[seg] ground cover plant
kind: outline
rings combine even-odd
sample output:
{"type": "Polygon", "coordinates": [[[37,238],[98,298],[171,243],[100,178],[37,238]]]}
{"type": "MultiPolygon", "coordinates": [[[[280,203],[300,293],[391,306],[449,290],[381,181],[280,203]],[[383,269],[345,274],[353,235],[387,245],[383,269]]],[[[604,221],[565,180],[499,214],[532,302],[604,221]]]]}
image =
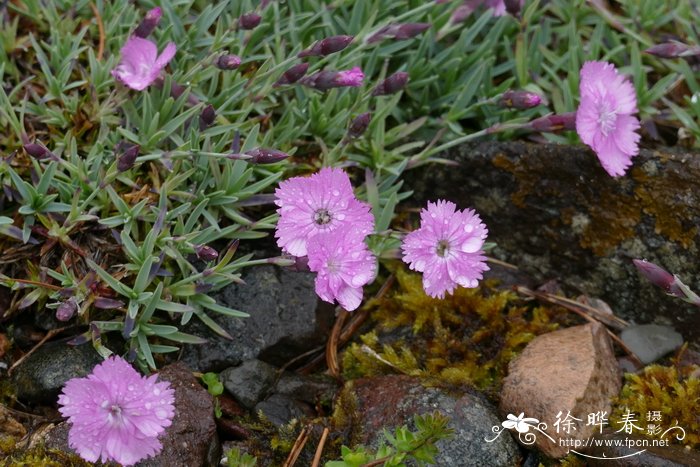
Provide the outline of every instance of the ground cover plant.
{"type": "MultiPolygon", "coordinates": [[[[411,195],[402,180],[407,171],[454,163],[444,157],[447,149],[475,139],[525,139],[589,145],[609,176],[624,177],[640,146],[700,146],[698,63],[697,5],[687,1],[446,1],[197,1],[152,2],[31,0],[0,2],[0,294],[8,303],[0,309],[0,322],[5,329],[47,308],[76,344],[92,345],[105,359],[115,352],[102,337],[115,334],[125,346],[124,358],[145,372],[155,371],[166,355],[203,340],[180,329],[191,320],[200,320],[219,336],[231,337],[212,317],[216,313],[244,318],[250,311],[222,307],[209,294],[240,280],[244,268],[264,264],[304,267],[316,273],[316,291],[322,299],[354,311],[387,261],[402,259],[421,276],[426,294],[440,299],[458,287],[476,288],[487,266],[488,228],[471,208],[436,199],[419,213],[404,208],[411,195]],[[258,258],[242,246],[266,237],[275,238],[279,252],[258,258]]],[[[113,446],[102,453],[104,459],[115,459],[113,446]]]]}

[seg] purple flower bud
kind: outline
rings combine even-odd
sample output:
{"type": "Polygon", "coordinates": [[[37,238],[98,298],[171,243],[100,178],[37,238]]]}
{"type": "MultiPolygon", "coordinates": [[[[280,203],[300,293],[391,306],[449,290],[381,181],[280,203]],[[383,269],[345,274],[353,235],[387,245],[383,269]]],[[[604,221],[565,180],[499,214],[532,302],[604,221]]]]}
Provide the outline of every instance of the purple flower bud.
{"type": "Polygon", "coordinates": [[[505,6],[506,11],[513,16],[517,16],[521,11],[524,4],[524,0],[504,0],[505,6]]]}
{"type": "Polygon", "coordinates": [[[340,71],[321,71],[309,76],[303,78],[300,83],[304,85],[321,91],[325,91],[332,88],[343,87],[356,87],[361,86],[364,78],[362,70],[359,67],[355,67],[350,70],[340,71]]]}
{"type": "Polygon", "coordinates": [[[453,12],[451,18],[451,23],[455,24],[463,22],[474,12],[478,4],[470,3],[463,3],[456,8],[453,12]]]}
{"type": "Polygon", "coordinates": [[[283,85],[293,84],[300,80],[306,73],[310,65],[307,63],[301,63],[293,66],[283,73],[283,75],[275,82],[273,86],[276,87],[283,85]]]}
{"type": "Polygon", "coordinates": [[[239,17],[239,25],[241,29],[247,30],[251,30],[255,28],[260,24],[262,17],[254,12],[244,14],[239,17]]]}
{"type": "Polygon", "coordinates": [[[247,161],[254,164],[271,164],[279,162],[289,157],[289,155],[281,151],[276,150],[272,149],[261,148],[257,148],[246,152],[245,154],[252,157],[247,161]]]}
{"type": "Polygon", "coordinates": [[[239,56],[232,54],[226,54],[219,57],[216,63],[217,67],[222,70],[231,70],[235,69],[239,67],[241,63],[241,59],[239,56]]]}
{"type": "Polygon", "coordinates": [[[542,101],[541,95],[526,91],[517,91],[509,90],[502,94],[498,104],[503,107],[519,109],[528,109],[540,105],[542,101]]]}
{"type": "Polygon", "coordinates": [[[214,123],[216,116],[216,112],[213,106],[210,104],[205,107],[200,115],[199,119],[200,131],[203,131],[214,123]]]}
{"type": "Polygon", "coordinates": [[[700,47],[692,47],[677,41],[672,41],[653,46],[644,52],[663,58],[673,58],[686,57],[700,55],[700,47]]]}
{"type": "Polygon", "coordinates": [[[200,294],[206,293],[210,291],[213,287],[213,285],[211,284],[198,282],[195,286],[195,293],[200,294]]]}
{"type": "Polygon", "coordinates": [[[406,23],[402,24],[394,24],[383,27],[367,39],[368,43],[378,42],[386,38],[392,38],[396,40],[406,40],[414,37],[423,32],[431,27],[431,23],[406,23]]]}
{"type": "Polygon", "coordinates": [[[297,56],[300,58],[311,56],[326,56],[344,49],[351,43],[354,38],[353,36],[345,35],[338,35],[329,37],[316,42],[309,48],[301,52],[297,56]]]}
{"type": "MultiPolygon", "coordinates": [[[[643,260],[634,259],[633,263],[637,269],[648,281],[664,290],[668,293],[671,293],[671,287],[675,282],[675,277],[664,269],[653,263],[643,260]]],[[[685,296],[682,294],[681,298],[685,296]]]]}
{"type": "Polygon", "coordinates": [[[276,257],[268,258],[267,262],[274,265],[285,267],[296,265],[296,257],[290,256],[280,256],[276,257]]]}
{"type": "Polygon", "coordinates": [[[409,79],[409,74],[406,72],[396,72],[384,80],[373,90],[372,95],[377,96],[393,94],[403,89],[407,83],[409,79]]]}
{"type": "Polygon", "coordinates": [[[60,304],[56,312],[56,319],[64,322],[70,320],[78,310],[78,306],[76,302],[72,299],[68,299],[60,304]]]}
{"type": "Polygon", "coordinates": [[[125,141],[120,141],[115,148],[115,154],[117,158],[117,168],[120,173],[131,169],[134,165],[140,151],[140,146],[135,144],[129,143],[125,141]]]}
{"type": "Polygon", "coordinates": [[[57,157],[50,152],[45,146],[39,143],[28,143],[23,146],[28,155],[38,160],[43,160],[51,158],[55,159],[57,157]]]}
{"type": "Polygon", "coordinates": [[[367,112],[359,115],[353,119],[348,129],[347,134],[347,138],[357,138],[361,136],[366,130],[371,120],[371,112],[367,112]]]}
{"type": "Polygon", "coordinates": [[[134,32],[133,35],[141,38],[145,38],[150,35],[159,23],[162,17],[162,10],[159,6],[148,11],[146,15],[134,32]]]}
{"type": "Polygon", "coordinates": [[[103,309],[114,309],[119,308],[124,306],[124,302],[120,301],[121,300],[112,299],[104,297],[96,297],[93,303],[96,308],[103,309]]]}
{"type": "Polygon", "coordinates": [[[529,126],[532,130],[540,132],[553,132],[563,130],[576,130],[576,112],[568,112],[570,113],[548,115],[534,120],[529,123],[529,126]]]}
{"type": "Polygon", "coordinates": [[[217,259],[219,254],[215,249],[206,245],[196,245],[194,248],[196,254],[198,258],[204,261],[212,261],[217,259]]]}

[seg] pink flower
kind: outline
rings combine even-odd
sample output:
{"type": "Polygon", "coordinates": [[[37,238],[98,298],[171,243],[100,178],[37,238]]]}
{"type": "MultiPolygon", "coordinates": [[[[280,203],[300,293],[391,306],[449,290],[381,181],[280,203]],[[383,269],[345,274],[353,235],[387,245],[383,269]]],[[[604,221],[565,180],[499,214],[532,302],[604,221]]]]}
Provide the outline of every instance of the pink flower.
{"type": "Polygon", "coordinates": [[[364,77],[364,73],[362,71],[360,67],[353,67],[352,69],[338,72],[336,79],[336,81],[339,85],[344,86],[357,87],[362,85],[364,77]]]}
{"type": "Polygon", "coordinates": [[[146,88],[156,80],[164,68],[174,56],[176,51],[176,44],[169,42],[159,57],[157,51],[157,45],[149,40],[138,37],[131,36],[121,50],[121,61],[112,72],[113,76],[130,88],[136,90],[142,90],[146,88]]]}
{"type": "Polygon", "coordinates": [[[157,376],[143,377],[127,362],[116,355],[96,366],[91,374],[84,378],[74,378],[67,382],[58,400],[61,414],[67,417],[70,424],[69,443],[85,461],[96,462],[99,458],[103,463],[112,460],[124,465],[132,465],[145,458],[158,454],[163,448],[158,438],[171,423],[174,413],[174,392],[167,382],[156,382],[157,376]]]}
{"type": "Polygon", "coordinates": [[[351,69],[343,71],[334,71],[326,70],[318,72],[312,75],[303,77],[299,82],[304,85],[321,91],[325,91],[329,89],[340,87],[357,87],[363,84],[364,74],[358,66],[351,69]]]}
{"type": "Polygon", "coordinates": [[[374,219],[369,206],[355,198],[348,175],[341,169],[325,168],[310,177],[295,177],[281,182],[275,193],[276,197],[275,203],[279,206],[278,212],[280,216],[275,234],[278,246],[293,256],[305,256],[307,252],[307,244],[313,237],[322,232],[331,232],[355,227],[363,236],[368,234],[374,229],[374,219]]]}
{"type": "Polygon", "coordinates": [[[432,297],[444,298],[445,292],[451,293],[457,285],[472,288],[477,286],[483,272],[489,269],[485,262],[486,258],[481,250],[488,230],[474,210],[456,211],[456,205],[451,202],[439,200],[435,203],[428,203],[427,209],[421,210],[421,227],[405,236],[402,248],[405,261],[412,270],[423,272],[423,285],[426,293],[432,297]]]}
{"type": "Polygon", "coordinates": [[[376,275],[376,261],[364,242],[366,234],[351,227],[347,227],[334,232],[325,232],[316,236],[308,244],[308,265],[310,270],[318,273],[315,282],[315,288],[316,292],[322,300],[332,303],[336,300],[346,310],[351,311],[356,309],[361,303],[363,296],[362,287],[372,281],[376,275]]]}
{"type": "Polygon", "coordinates": [[[631,159],[638,154],[638,144],[640,137],[636,131],[640,126],[638,119],[631,115],[637,112],[636,94],[632,83],[618,72],[611,63],[591,61],[584,64],[580,73],[580,88],[581,102],[576,114],[576,129],[582,141],[595,151],[604,169],[612,176],[622,176],[631,164],[631,159]]]}

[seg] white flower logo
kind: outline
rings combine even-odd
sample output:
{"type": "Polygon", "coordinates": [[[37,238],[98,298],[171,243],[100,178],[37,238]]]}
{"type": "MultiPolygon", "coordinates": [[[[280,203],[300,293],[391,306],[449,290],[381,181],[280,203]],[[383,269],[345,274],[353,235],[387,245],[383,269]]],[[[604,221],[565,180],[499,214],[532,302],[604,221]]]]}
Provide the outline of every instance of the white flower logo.
{"type": "Polygon", "coordinates": [[[507,420],[502,422],[502,426],[507,429],[511,429],[515,428],[519,433],[527,433],[532,425],[536,427],[539,422],[539,419],[524,417],[524,413],[522,413],[517,417],[512,414],[507,414],[507,420]]]}

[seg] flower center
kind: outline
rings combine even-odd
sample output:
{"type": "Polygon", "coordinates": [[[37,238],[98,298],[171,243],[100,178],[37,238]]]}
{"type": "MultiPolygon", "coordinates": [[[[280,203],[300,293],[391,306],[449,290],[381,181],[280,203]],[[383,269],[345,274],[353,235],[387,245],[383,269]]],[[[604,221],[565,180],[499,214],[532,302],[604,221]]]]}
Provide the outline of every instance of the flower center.
{"type": "Polygon", "coordinates": [[[315,212],[314,217],[314,222],[319,225],[324,225],[330,223],[332,219],[331,214],[325,209],[320,209],[315,212]]]}
{"type": "Polygon", "coordinates": [[[108,421],[112,424],[120,424],[122,419],[122,411],[121,407],[115,404],[110,407],[109,406],[108,415],[108,421]]]}
{"type": "Polygon", "coordinates": [[[609,104],[603,103],[600,109],[598,121],[602,134],[607,137],[610,132],[614,131],[617,118],[617,114],[615,110],[610,108],[609,104]]]}
{"type": "Polygon", "coordinates": [[[448,252],[450,245],[448,241],[446,240],[440,240],[437,245],[436,250],[437,255],[441,257],[445,257],[448,252]]]}

